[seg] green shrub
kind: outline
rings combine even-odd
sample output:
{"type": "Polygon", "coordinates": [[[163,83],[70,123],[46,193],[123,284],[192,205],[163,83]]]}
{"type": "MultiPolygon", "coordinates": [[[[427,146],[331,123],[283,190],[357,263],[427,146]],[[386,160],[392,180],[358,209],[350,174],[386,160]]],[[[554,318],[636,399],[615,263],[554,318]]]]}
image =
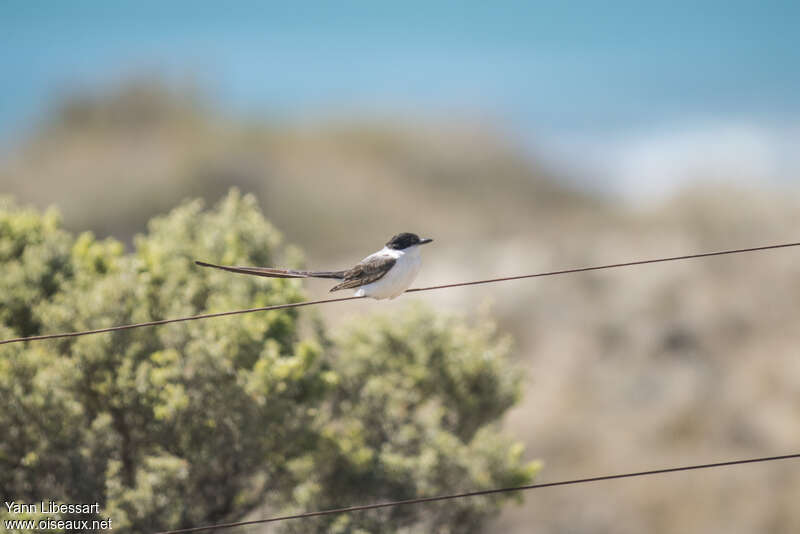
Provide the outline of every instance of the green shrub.
{"type": "MultiPolygon", "coordinates": [[[[273,514],[529,482],[536,468],[521,461],[522,448],[497,435],[497,421],[519,396],[519,382],[504,360],[508,344],[487,327],[472,327],[460,319],[442,317],[422,308],[409,308],[396,315],[372,317],[335,334],[302,335],[298,310],[286,310],[0,347],[0,433],[0,485],[3,494],[21,503],[52,499],[68,503],[101,503],[102,517],[112,517],[116,531],[141,532],[237,520],[261,504],[273,514]]],[[[280,234],[262,217],[253,198],[233,191],[210,211],[200,201],[188,202],[150,223],[148,233],[137,238],[132,254],[115,240],[98,240],[88,233],[75,237],[61,229],[57,214],[20,208],[8,199],[0,200],[0,338],[77,330],[303,300],[303,293],[297,280],[255,278],[197,268],[192,260],[202,258],[233,264],[297,265],[298,254],[282,246],[280,234]]],[[[390,532],[409,527],[446,532],[474,532],[505,497],[488,497],[285,523],[285,531],[390,532]]]]}

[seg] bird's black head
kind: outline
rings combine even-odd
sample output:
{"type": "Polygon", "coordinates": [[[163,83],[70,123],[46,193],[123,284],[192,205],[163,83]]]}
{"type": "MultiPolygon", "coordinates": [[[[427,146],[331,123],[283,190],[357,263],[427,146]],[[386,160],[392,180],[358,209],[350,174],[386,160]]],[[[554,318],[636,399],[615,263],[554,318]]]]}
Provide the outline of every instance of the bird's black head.
{"type": "Polygon", "coordinates": [[[394,236],[385,244],[389,249],[402,250],[417,245],[425,244],[430,242],[433,240],[429,238],[422,239],[417,235],[412,233],[404,232],[394,236]]]}

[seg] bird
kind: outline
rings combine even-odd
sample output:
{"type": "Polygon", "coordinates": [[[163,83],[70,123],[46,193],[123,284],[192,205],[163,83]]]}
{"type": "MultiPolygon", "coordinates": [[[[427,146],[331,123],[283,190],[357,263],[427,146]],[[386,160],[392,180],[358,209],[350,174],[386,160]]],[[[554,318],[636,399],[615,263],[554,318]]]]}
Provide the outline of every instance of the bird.
{"type": "Polygon", "coordinates": [[[259,267],[246,267],[218,265],[201,261],[194,261],[198,265],[244,274],[275,278],[320,278],[342,280],[331,288],[331,292],[347,289],[355,289],[354,297],[369,297],[375,299],[393,299],[406,291],[416,277],[421,267],[420,246],[432,242],[432,238],[420,238],[416,233],[404,232],[393,236],[382,249],[366,257],[350,269],[338,271],[308,271],[259,267]]]}

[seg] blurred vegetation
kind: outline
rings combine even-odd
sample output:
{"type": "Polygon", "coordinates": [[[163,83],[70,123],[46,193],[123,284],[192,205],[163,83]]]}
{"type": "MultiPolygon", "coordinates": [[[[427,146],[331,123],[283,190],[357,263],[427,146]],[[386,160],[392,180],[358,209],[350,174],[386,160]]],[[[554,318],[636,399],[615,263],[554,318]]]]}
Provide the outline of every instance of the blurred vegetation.
{"type": "Polygon", "coordinates": [[[498,131],[487,130],[485,123],[452,119],[448,122],[357,119],[306,123],[271,117],[233,119],[216,113],[201,93],[141,78],[112,91],[73,95],[58,103],[37,130],[10,152],[5,165],[0,165],[0,182],[5,190],[42,208],[56,204],[64,215],[66,228],[129,241],[151,218],[190,196],[214,202],[232,186],[255,195],[270,220],[285,232],[288,240],[304,244],[312,262],[363,254],[363,244],[409,229],[409,209],[420,231],[434,227],[441,242],[473,234],[500,237],[555,214],[576,213],[575,225],[583,219],[574,207],[600,206],[596,199],[559,186],[498,131]],[[475,204],[492,217],[476,217],[475,204]],[[337,232],[319,232],[319,228],[337,228],[337,232]]]}
{"type": "MultiPolygon", "coordinates": [[[[45,324],[37,314],[25,316],[26,305],[61,284],[50,273],[73,243],[67,232],[87,229],[131,244],[150,219],[189,197],[202,197],[211,205],[234,186],[253,193],[269,220],[285,231],[287,241],[302,243],[310,268],[343,268],[396,231],[421,231],[437,240],[426,252],[419,285],[793,241],[800,226],[800,198],[793,190],[771,191],[754,182],[734,188],[710,182],[694,185],[671,198],[623,203],[573,191],[497,124],[448,116],[288,120],[273,116],[239,117],[219,114],[201,94],[147,79],[108,91],[75,95],[59,102],[36,129],[0,154],[0,189],[42,209],[55,203],[63,215],[63,230],[52,213],[43,216],[56,230],[38,254],[51,258],[21,269],[5,263],[0,294],[2,317],[34,332],[45,324]]],[[[423,298],[437,310],[476,309],[492,298],[492,318],[516,340],[512,357],[527,389],[504,418],[503,429],[524,442],[528,456],[543,459],[550,479],[794,452],[800,439],[800,350],[798,344],[800,269],[797,249],[784,250],[428,293],[423,298]]],[[[794,532],[800,521],[800,479],[785,465],[774,463],[756,467],[532,493],[523,507],[508,507],[484,531],[561,533],[794,532]]],[[[292,334],[321,347],[320,359],[344,378],[348,370],[338,352],[358,340],[387,346],[341,316],[362,311],[367,324],[374,319],[374,303],[352,302],[345,310],[331,306],[318,309],[333,334],[306,335],[303,320],[292,334]]],[[[376,433],[356,428],[340,409],[336,432],[349,432],[348,447],[373,446],[376,433]]],[[[338,487],[338,473],[324,470],[297,495],[328,505],[317,488],[338,487]]],[[[436,400],[424,403],[416,423],[425,433],[436,419],[436,400]]],[[[507,395],[475,408],[480,419],[503,408],[507,395]]],[[[438,361],[415,346],[402,348],[409,362],[438,361]]],[[[409,309],[410,318],[421,313],[420,333],[444,318],[409,309]]],[[[463,427],[449,410],[439,424],[460,434],[463,427]]],[[[216,299],[240,281],[228,275],[217,282],[216,299]]],[[[326,392],[324,410],[349,401],[326,392]]],[[[290,264],[301,260],[289,252],[265,258],[290,264]]],[[[385,456],[372,476],[385,477],[391,463],[385,456]]],[[[381,319],[388,331],[414,323],[381,319]]],[[[273,504],[250,515],[262,517],[284,508],[273,504]]],[[[381,362],[354,356],[352,369],[381,362]]],[[[398,316],[403,301],[378,304],[398,316]]],[[[468,465],[500,462],[503,452],[468,465]]],[[[360,481],[375,496],[383,495],[366,477],[360,481]]],[[[404,413],[387,399],[386,407],[399,418],[404,413]]],[[[179,308],[187,301],[177,297],[168,304],[179,308]]],[[[339,458],[336,449],[326,449],[327,459],[339,458]]],[[[462,399],[462,390],[455,387],[447,394],[462,399]]],[[[354,419],[365,408],[353,402],[354,419]]],[[[309,281],[309,292],[326,288],[309,281]]],[[[159,328],[159,336],[181,329],[159,328]]],[[[444,384],[451,379],[432,371],[444,384]]],[[[418,376],[414,384],[430,387],[418,376]]]]}
{"type": "MultiPolygon", "coordinates": [[[[297,310],[278,311],[0,348],[0,435],[0,492],[22,503],[51,499],[69,503],[99,503],[119,532],[141,532],[201,525],[238,519],[258,506],[277,514],[478,488],[522,484],[530,481],[537,467],[521,461],[522,447],[497,434],[497,421],[520,398],[520,378],[506,362],[509,344],[488,326],[477,326],[418,307],[386,317],[371,317],[329,335],[319,324],[315,335],[302,335],[297,310]]],[[[130,254],[115,239],[97,240],[90,232],[74,236],[62,228],[57,212],[23,208],[5,197],[0,206],[0,338],[75,330],[303,300],[298,281],[240,276],[194,267],[193,259],[204,258],[233,264],[296,265],[300,258],[261,215],[253,197],[233,192],[208,211],[200,201],[185,202],[167,215],[152,220],[130,254]]],[[[285,531],[310,532],[391,532],[410,528],[441,532],[475,532],[497,510],[504,497],[489,497],[437,506],[392,509],[285,524],[285,531]]]]}

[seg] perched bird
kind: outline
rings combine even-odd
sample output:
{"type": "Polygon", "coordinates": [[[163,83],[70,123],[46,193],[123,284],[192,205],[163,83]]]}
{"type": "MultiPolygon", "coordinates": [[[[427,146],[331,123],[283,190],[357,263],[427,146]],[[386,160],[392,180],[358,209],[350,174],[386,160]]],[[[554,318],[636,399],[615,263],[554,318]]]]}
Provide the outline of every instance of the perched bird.
{"type": "Polygon", "coordinates": [[[420,246],[432,242],[430,238],[422,239],[416,234],[406,232],[395,235],[387,242],[383,249],[368,256],[349,270],[335,271],[311,271],[289,270],[260,267],[243,267],[225,266],[196,261],[198,265],[220,269],[238,273],[275,278],[329,278],[342,281],[330,289],[331,292],[343,289],[357,289],[355,296],[364,296],[377,299],[394,298],[405,292],[418,274],[421,265],[420,246]]]}

